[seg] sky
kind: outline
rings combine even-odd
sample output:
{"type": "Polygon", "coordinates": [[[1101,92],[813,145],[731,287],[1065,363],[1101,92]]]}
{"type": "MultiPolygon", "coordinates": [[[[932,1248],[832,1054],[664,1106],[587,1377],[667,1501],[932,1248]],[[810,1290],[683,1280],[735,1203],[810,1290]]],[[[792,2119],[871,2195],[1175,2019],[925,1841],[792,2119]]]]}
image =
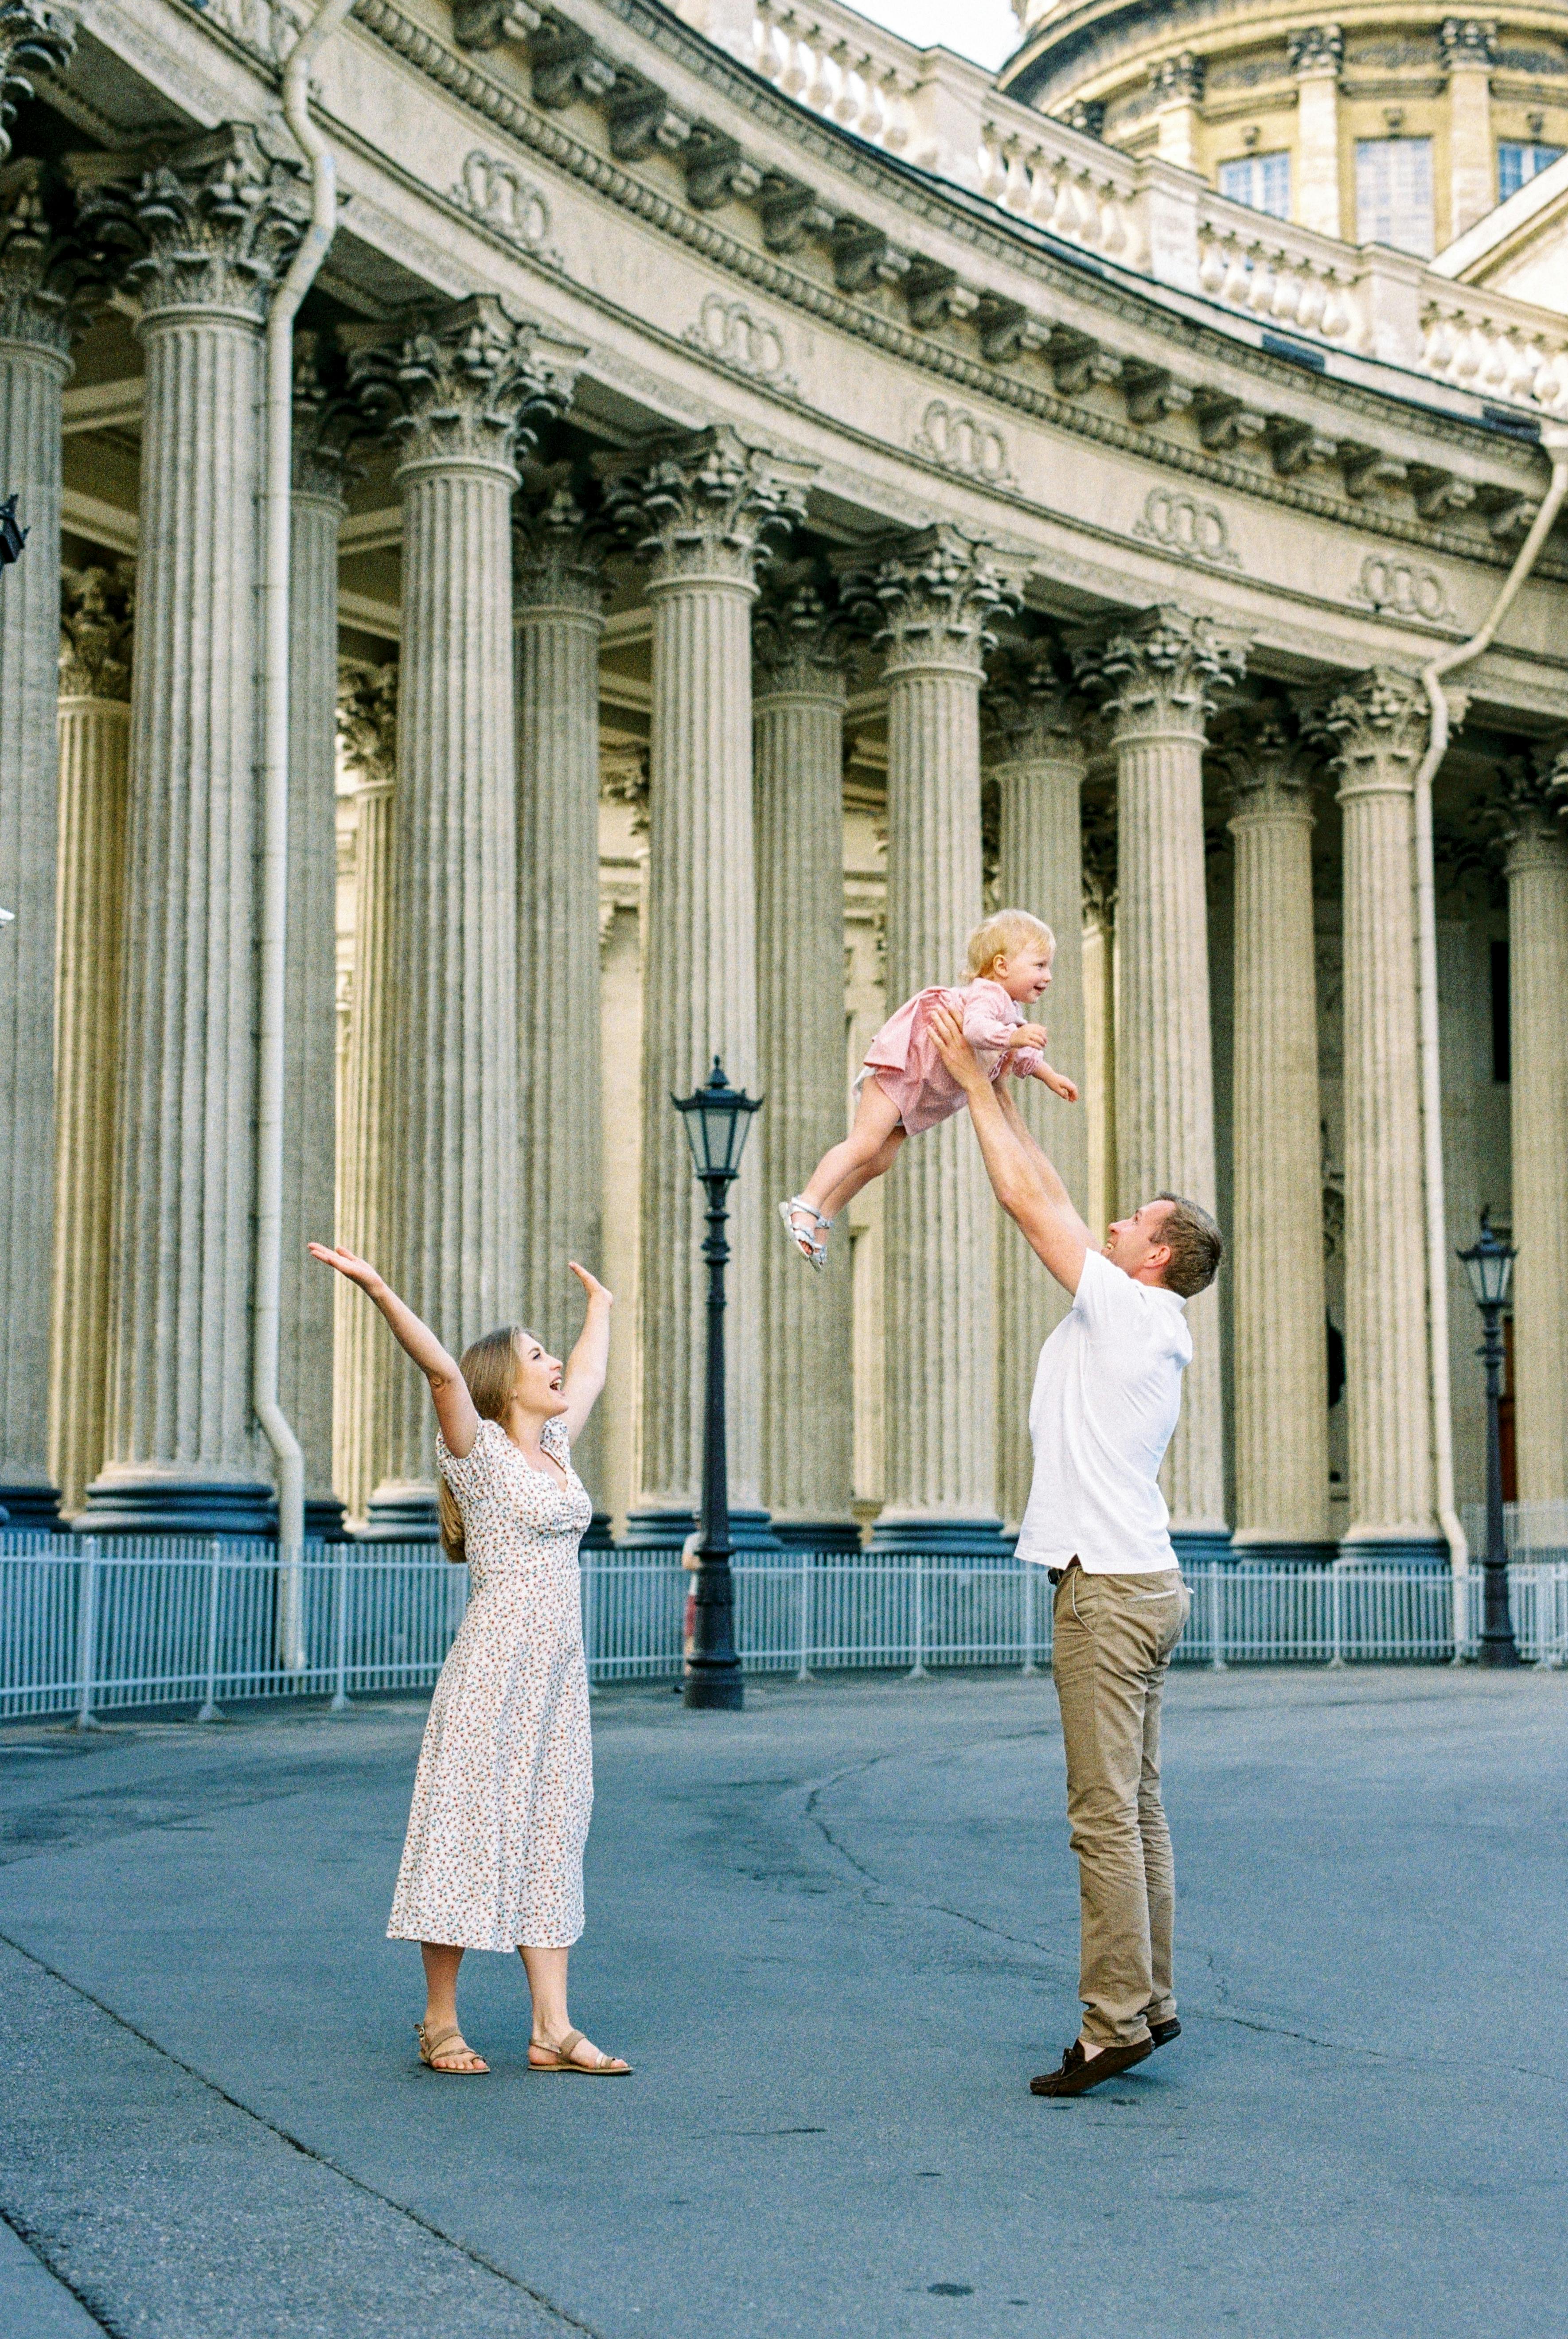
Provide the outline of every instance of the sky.
{"type": "Polygon", "coordinates": [[[1018,27],[1011,0],[851,0],[858,12],[922,47],[940,44],[986,66],[996,68],[1018,44],[1018,27]]]}

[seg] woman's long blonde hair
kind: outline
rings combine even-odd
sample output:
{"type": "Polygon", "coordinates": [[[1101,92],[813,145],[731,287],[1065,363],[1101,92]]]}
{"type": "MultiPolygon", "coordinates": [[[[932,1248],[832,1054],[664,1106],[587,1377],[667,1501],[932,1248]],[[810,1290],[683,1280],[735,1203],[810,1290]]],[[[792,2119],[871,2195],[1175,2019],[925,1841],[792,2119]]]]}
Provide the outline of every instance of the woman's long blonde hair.
{"type": "MultiPolygon", "coordinates": [[[[481,1420],[500,1420],[515,1393],[520,1368],[518,1342],[528,1336],[522,1327],[514,1325],[492,1330],[470,1345],[459,1358],[459,1370],[481,1420]]],[[[437,1474],[440,1542],[449,1560],[460,1564],[466,1560],[466,1541],[460,1508],[443,1474],[437,1474]]]]}

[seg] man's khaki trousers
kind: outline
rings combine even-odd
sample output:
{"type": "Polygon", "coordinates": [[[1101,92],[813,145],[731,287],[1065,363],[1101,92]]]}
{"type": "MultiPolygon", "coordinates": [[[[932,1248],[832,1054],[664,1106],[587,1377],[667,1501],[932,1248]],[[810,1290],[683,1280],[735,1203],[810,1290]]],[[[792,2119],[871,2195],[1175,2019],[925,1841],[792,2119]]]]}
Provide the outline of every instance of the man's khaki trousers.
{"type": "Polygon", "coordinates": [[[1060,1702],[1066,1753],[1070,1841],[1080,1861],[1081,1920],[1080,1992],[1085,2009],[1081,2036],[1100,2047],[1136,2043],[1148,2038],[1148,2024],[1173,2017],[1172,1952],[1175,1865],[1159,1791],[1159,1704],[1170,1653],[1188,1616],[1190,1595],[1177,1571],[1131,1574],[1089,1574],[1075,1564],[1062,1576],[1054,1601],[1052,1670],[1060,1702]]]}

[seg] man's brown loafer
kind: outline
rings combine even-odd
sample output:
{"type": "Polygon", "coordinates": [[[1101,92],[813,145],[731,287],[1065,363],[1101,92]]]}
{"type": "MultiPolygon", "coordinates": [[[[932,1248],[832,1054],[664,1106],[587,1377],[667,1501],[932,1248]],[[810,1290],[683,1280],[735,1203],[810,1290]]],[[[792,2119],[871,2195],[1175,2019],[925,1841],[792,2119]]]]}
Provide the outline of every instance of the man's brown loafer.
{"type": "Polygon", "coordinates": [[[1165,2021],[1149,2024],[1150,2038],[1154,2048],[1160,2048],[1181,2035],[1181,2026],[1178,2018],[1172,2018],[1165,2021]]]}
{"type": "Polygon", "coordinates": [[[1055,2097],[1079,2096],[1149,2058],[1155,2050],[1151,2038],[1128,2045],[1108,2047],[1092,2058],[1086,2057],[1081,2043],[1076,2040],[1066,2050],[1060,2069],[1033,2077],[1029,2085],[1032,2095],[1055,2097]]]}

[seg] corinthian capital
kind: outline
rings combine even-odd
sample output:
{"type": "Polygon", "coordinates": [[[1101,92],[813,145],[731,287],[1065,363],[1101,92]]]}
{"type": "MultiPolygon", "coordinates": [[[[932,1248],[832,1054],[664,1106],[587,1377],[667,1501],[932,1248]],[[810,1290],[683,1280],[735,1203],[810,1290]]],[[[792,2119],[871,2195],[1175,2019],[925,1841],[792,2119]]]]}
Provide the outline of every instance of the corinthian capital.
{"type": "Polygon", "coordinates": [[[515,610],[547,608],[574,611],[597,618],[602,615],[607,589],[602,563],[608,533],[603,518],[590,513],[558,471],[527,484],[512,508],[515,610]]]}
{"type": "Polygon", "coordinates": [[[357,794],[390,793],[395,784],[397,726],[399,667],[394,663],[380,665],[360,659],[341,659],[339,666],[337,729],[344,763],[358,775],[357,794]]]}
{"type": "Polygon", "coordinates": [[[134,567],[126,560],[113,569],[94,566],[81,569],[63,568],[61,577],[62,607],[58,689],[61,696],[126,701],[130,694],[134,567]]]}
{"type": "Polygon", "coordinates": [[[988,663],[986,688],[981,702],[982,730],[991,760],[996,764],[1074,761],[1081,765],[1087,759],[1086,718],[1090,710],[1060,675],[1061,652],[1053,640],[1043,639],[1023,643],[1003,642],[988,663]]]}
{"type": "Polygon", "coordinates": [[[29,343],[64,356],[89,321],[103,278],[74,228],[71,192],[58,176],[36,160],[22,159],[0,168],[0,338],[29,343]]]}
{"type": "Polygon", "coordinates": [[[1312,819],[1311,793],[1319,767],[1297,725],[1278,700],[1266,699],[1253,706],[1236,708],[1227,721],[1215,762],[1233,798],[1236,816],[1230,826],[1242,820],[1279,818],[1312,819]]]}
{"type": "Polygon", "coordinates": [[[1448,72],[1464,68],[1488,70],[1495,64],[1497,54],[1497,27],[1494,21],[1450,16],[1441,24],[1438,37],[1443,64],[1448,72]]]}
{"type": "Polygon", "coordinates": [[[17,100],[34,95],[30,73],[38,70],[56,74],[64,72],[74,54],[77,27],[74,17],[64,11],[44,7],[35,0],[0,0],[0,163],[11,153],[10,126],[17,100]]]}
{"type": "Polygon", "coordinates": [[[1297,29],[1286,35],[1289,72],[1297,79],[1332,76],[1336,78],[1344,64],[1344,35],[1336,23],[1297,29]]]}
{"type": "Polygon", "coordinates": [[[849,629],[835,591],[824,579],[793,572],[773,575],[763,588],[752,617],[752,644],[755,696],[791,695],[843,697],[846,688],[844,666],[849,629]]]}
{"type": "Polygon", "coordinates": [[[301,163],[269,153],[251,124],[229,123],[180,146],[132,157],[118,153],[74,156],[69,167],[78,192],[78,217],[103,256],[119,258],[141,301],[143,323],[162,314],[197,309],[237,311],[251,321],[263,320],[274,288],[294,253],[309,219],[301,163]]]}
{"type": "Polygon", "coordinates": [[[1158,102],[1178,99],[1197,104],[1203,96],[1206,75],[1206,60],[1189,50],[1157,62],[1149,69],[1150,86],[1158,102]]]}
{"type": "Polygon", "coordinates": [[[480,293],[411,320],[390,340],[355,331],[350,339],[350,380],[361,393],[367,410],[379,414],[402,446],[401,474],[421,468],[468,464],[502,471],[516,481],[515,459],[536,447],[539,428],[563,411],[569,400],[577,350],[546,341],[535,323],[514,317],[496,296],[480,293]]]}
{"type": "Polygon", "coordinates": [[[1340,775],[1340,800],[1361,794],[1413,791],[1415,771],[1427,742],[1430,717],[1427,700],[1418,680],[1400,669],[1379,666],[1370,669],[1352,687],[1332,697],[1312,725],[1332,744],[1330,756],[1340,775]]]}
{"type": "Polygon", "coordinates": [[[1568,854],[1568,834],[1561,816],[1564,800],[1563,784],[1551,760],[1540,766],[1521,756],[1509,759],[1503,771],[1500,799],[1492,809],[1494,831],[1504,848],[1504,869],[1510,876],[1544,864],[1559,869],[1568,854]]]}
{"type": "Polygon", "coordinates": [[[1219,688],[1234,686],[1245,668],[1243,643],[1206,617],[1167,604],[1129,618],[1118,618],[1079,637],[1072,646],[1073,666],[1083,685],[1104,702],[1119,742],[1141,735],[1175,733],[1202,740],[1219,688]]]}
{"type": "Polygon", "coordinates": [[[295,331],[292,391],[292,483],[295,492],[340,500],[354,441],[368,436],[371,429],[360,400],[348,388],[342,355],[321,335],[304,331],[295,331]]]}
{"type": "Polygon", "coordinates": [[[845,602],[877,612],[882,622],[876,637],[885,649],[888,675],[919,666],[958,667],[982,677],[985,657],[996,646],[990,622],[1000,613],[1017,609],[1022,597],[995,559],[993,549],[956,527],[942,522],[890,548],[873,567],[853,573],[845,581],[845,602]]]}
{"type": "Polygon", "coordinates": [[[782,536],[804,518],[807,470],[745,442],[728,426],[720,424],[638,459],[609,480],[606,508],[643,559],[651,564],[655,584],[696,576],[728,578],[749,584],[771,548],[767,539],[782,536]]]}

